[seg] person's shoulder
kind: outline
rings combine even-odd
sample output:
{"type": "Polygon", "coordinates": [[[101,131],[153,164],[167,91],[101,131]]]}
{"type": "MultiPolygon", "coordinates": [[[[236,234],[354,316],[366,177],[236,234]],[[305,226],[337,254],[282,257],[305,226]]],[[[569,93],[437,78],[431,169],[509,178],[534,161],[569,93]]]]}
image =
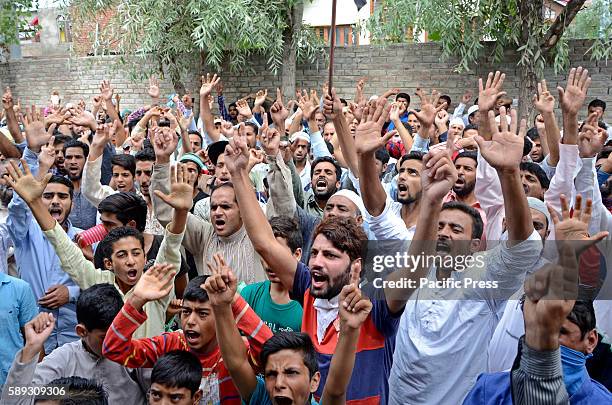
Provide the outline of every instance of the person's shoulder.
{"type": "Polygon", "coordinates": [[[608,401],[612,400],[612,394],[604,385],[597,381],[591,378],[592,390],[591,396],[596,396],[596,398],[605,399],[608,401]]]}
{"type": "Polygon", "coordinates": [[[265,386],[265,382],[261,376],[256,376],[257,384],[252,394],[248,403],[250,405],[265,405],[272,404],[271,400],[265,386]]]}

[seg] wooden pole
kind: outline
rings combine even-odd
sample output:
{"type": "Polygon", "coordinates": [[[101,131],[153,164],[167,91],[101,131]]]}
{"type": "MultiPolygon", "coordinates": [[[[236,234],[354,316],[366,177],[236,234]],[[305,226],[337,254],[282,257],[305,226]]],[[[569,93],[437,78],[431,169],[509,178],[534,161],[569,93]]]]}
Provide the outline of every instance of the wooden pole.
{"type": "Polygon", "coordinates": [[[333,79],[334,52],[336,43],[336,6],[337,0],[332,0],[332,14],[330,38],[330,54],[329,67],[328,88],[328,92],[330,96],[332,95],[333,79]]]}

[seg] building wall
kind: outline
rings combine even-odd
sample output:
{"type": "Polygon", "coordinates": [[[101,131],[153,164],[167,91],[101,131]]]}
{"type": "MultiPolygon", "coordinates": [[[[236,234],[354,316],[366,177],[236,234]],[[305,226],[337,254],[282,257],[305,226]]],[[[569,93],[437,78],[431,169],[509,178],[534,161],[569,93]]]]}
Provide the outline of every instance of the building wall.
{"type": "MultiPolygon", "coordinates": [[[[517,55],[509,51],[502,62],[492,66],[488,59],[478,63],[470,73],[458,74],[453,71],[454,61],[441,62],[441,48],[435,43],[386,46],[339,47],[336,51],[334,84],[340,96],[349,99],[353,97],[356,81],[362,77],[367,77],[368,81],[365,89],[366,95],[379,94],[392,87],[398,87],[412,95],[418,86],[427,89],[435,88],[452,97],[454,107],[466,89],[471,89],[477,96],[477,79],[495,68],[507,73],[505,89],[511,97],[518,98],[518,72],[516,67],[517,55]]],[[[0,87],[11,86],[16,97],[20,98],[23,105],[35,104],[46,105],[53,90],[59,90],[65,101],[76,101],[81,95],[89,100],[97,93],[101,79],[110,79],[112,84],[122,96],[122,107],[133,109],[148,102],[146,82],[132,82],[115,56],[98,57],[39,59],[28,59],[0,64],[0,87]]],[[[570,46],[570,56],[573,66],[583,66],[589,69],[592,79],[588,99],[601,98],[609,104],[605,119],[612,124],[612,64],[591,61],[589,57],[584,55],[591,44],[587,41],[573,41],[570,46]]],[[[222,72],[227,102],[264,88],[268,88],[270,97],[274,96],[274,91],[280,84],[280,78],[268,72],[264,58],[250,62],[255,74],[222,72]]],[[[305,64],[297,66],[297,86],[303,88],[320,88],[327,79],[327,61],[319,60],[313,64],[305,64]]],[[[199,73],[207,69],[194,66],[193,72],[184,80],[187,87],[197,95],[199,73]]],[[[564,84],[566,74],[556,75],[548,68],[545,73],[549,88],[553,89],[558,85],[564,84]]],[[[162,94],[169,94],[173,92],[171,84],[165,79],[162,83],[162,94]]],[[[414,96],[412,105],[418,108],[418,99],[414,96]]]]}

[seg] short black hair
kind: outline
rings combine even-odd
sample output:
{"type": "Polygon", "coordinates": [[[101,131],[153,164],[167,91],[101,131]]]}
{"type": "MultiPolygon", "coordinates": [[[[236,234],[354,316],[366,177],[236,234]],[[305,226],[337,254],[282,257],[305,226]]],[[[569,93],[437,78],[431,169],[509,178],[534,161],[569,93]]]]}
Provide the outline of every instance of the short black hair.
{"type": "Polygon", "coordinates": [[[478,162],[477,155],[477,152],[473,151],[463,151],[458,154],[457,155],[453,161],[454,162],[455,162],[460,158],[469,158],[474,160],[477,166],[478,162]]]}
{"type": "Polygon", "coordinates": [[[146,201],[141,197],[135,193],[131,192],[120,192],[111,195],[102,200],[98,206],[98,211],[101,213],[105,212],[115,214],[117,218],[123,225],[127,225],[130,221],[135,220],[137,231],[144,232],[146,226],[148,207],[146,201]]]}
{"type": "Polygon", "coordinates": [[[246,122],[244,122],[245,127],[248,126],[249,126],[254,130],[255,134],[257,134],[259,129],[257,125],[255,123],[248,121],[246,122]]]}
{"type": "Polygon", "coordinates": [[[536,127],[532,127],[527,131],[526,136],[533,141],[540,139],[540,135],[536,127]]]}
{"type": "Polygon", "coordinates": [[[396,168],[398,172],[404,162],[408,160],[417,160],[422,161],[425,154],[423,152],[417,151],[410,151],[402,156],[397,163],[396,168]]]}
{"type": "MultiPolygon", "coordinates": [[[[200,139],[201,144],[203,145],[204,142],[203,137],[199,131],[195,130],[189,130],[188,133],[188,135],[197,135],[200,139]]],[[[257,133],[257,130],[256,131],[257,133]]]]}
{"type": "Polygon", "coordinates": [[[481,239],[483,234],[484,225],[481,217],[478,211],[474,208],[468,205],[461,202],[455,201],[451,201],[443,204],[441,211],[454,209],[455,210],[459,210],[469,215],[472,219],[472,230],[471,239],[481,239]]]}
{"type": "Polygon", "coordinates": [[[139,241],[142,248],[144,251],[144,238],[142,233],[136,229],[129,227],[119,227],[112,230],[108,233],[100,243],[103,249],[102,253],[103,257],[110,260],[112,256],[114,243],[121,239],[131,237],[135,238],[139,241]]]}
{"type": "MultiPolygon", "coordinates": [[[[61,386],[65,387],[66,392],[59,401],[59,405],[108,405],[108,395],[102,384],[93,379],[88,379],[76,376],[58,378],[47,384],[48,387],[61,386]]],[[[48,396],[38,396],[33,403],[38,403],[38,401],[44,401],[48,400],[48,396]]]]}
{"type": "Polygon", "coordinates": [[[318,365],[315,348],[309,335],[301,332],[279,332],[271,337],[264,343],[260,357],[261,357],[261,365],[264,370],[270,356],[283,350],[287,350],[300,351],[303,355],[303,361],[309,372],[311,379],[318,370],[318,365]]]}
{"type": "Polygon", "coordinates": [[[382,147],[384,148],[380,148],[375,151],[375,159],[381,161],[383,165],[384,164],[387,164],[390,159],[390,157],[389,153],[386,148],[382,147]]]}
{"type": "Polygon", "coordinates": [[[207,292],[200,286],[205,283],[208,277],[207,275],[199,275],[190,280],[187,285],[183,296],[183,300],[188,301],[194,301],[203,303],[208,302],[209,298],[207,292]]]}
{"type": "Polygon", "coordinates": [[[411,98],[409,94],[402,92],[401,92],[397,94],[395,99],[397,102],[398,98],[403,98],[407,100],[407,101],[409,105],[411,101],[411,98]]]}
{"type": "Polygon", "coordinates": [[[151,384],[156,383],[165,387],[176,388],[187,388],[193,396],[199,389],[202,377],[202,366],[198,358],[190,352],[182,350],[173,350],[158,358],[152,370],[151,377],[151,384]]]}
{"type": "Polygon", "coordinates": [[[115,155],[111,158],[111,166],[119,166],[128,171],[135,177],[135,160],[134,156],[126,154],[119,154],[115,155]]]}
{"type": "Polygon", "coordinates": [[[329,152],[329,153],[333,155],[335,150],[333,145],[332,143],[328,141],[324,141],[329,152]]]}
{"type": "Polygon", "coordinates": [[[606,109],[606,102],[600,99],[594,99],[588,104],[588,108],[594,107],[595,108],[600,107],[604,112],[606,109]]]}
{"type": "Polygon", "coordinates": [[[529,162],[520,162],[520,170],[529,172],[535,176],[538,180],[542,188],[547,189],[549,188],[550,182],[546,174],[542,168],[537,163],[529,162]]]}
{"type": "Polygon", "coordinates": [[[63,151],[65,155],[67,149],[70,148],[81,148],[83,152],[84,157],[87,158],[89,153],[89,146],[85,143],[75,139],[71,139],[64,143],[63,151]]]}
{"type": "Polygon", "coordinates": [[[143,149],[137,152],[134,157],[136,162],[141,161],[151,161],[155,162],[156,158],[155,152],[153,148],[143,148],[143,149]]]}
{"type": "Polygon", "coordinates": [[[478,124],[468,124],[464,129],[464,133],[468,130],[477,130],[479,129],[478,124]]]}
{"type": "Polygon", "coordinates": [[[571,322],[578,326],[581,332],[581,339],[584,339],[587,333],[596,328],[596,317],[592,301],[588,300],[577,300],[571,312],[568,314],[567,319],[571,322]]]}
{"type": "Polygon", "coordinates": [[[71,200],[73,197],[74,191],[74,187],[71,181],[67,178],[63,176],[56,175],[52,175],[51,179],[50,179],[48,184],[52,183],[56,183],[61,184],[69,188],[69,193],[71,200]]]}
{"type": "Polygon", "coordinates": [[[335,168],[336,172],[337,181],[340,181],[342,173],[342,168],[334,158],[329,156],[322,156],[317,158],[312,162],[311,167],[311,171],[310,175],[311,180],[313,178],[315,169],[317,165],[323,162],[327,162],[332,164],[335,168]]]}
{"type": "MultiPolygon", "coordinates": [[[[210,199],[212,203],[212,197],[214,192],[217,190],[225,187],[230,188],[235,192],[235,188],[233,183],[230,181],[227,182],[218,184],[219,185],[213,185],[211,188],[210,195],[210,199]]],[[[234,201],[238,202],[237,201],[237,198],[235,193],[234,201]]]]}
{"type": "Polygon", "coordinates": [[[113,284],[104,283],[94,285],[82,291],[79,296],[76,306],[76,315],[78,323],[84,325],[88,331],[98,330],[107,331],[116,316],[120,311],[124,303],[122,298],[116,287],[113,284]]]}
{"type": "Polygon", "coordinates": [[[303,238],[299,224],[295,219],[287,216],[278,216],[270,219],[269,222],[275,237],[280,237],[286,240],[288,246],[292,252],[294,252],[303,246],[303,238]]]}
{"type": "Polygon", "coordinates": [[[60,133],[58,134],[54,134],[55,136],[53,145],[56,146],[60,144],[64,144],[73,139],[74,138],[69,137],[60,133]]]}
{"type": "Polygon", "coordinates": [[[438,98],[441,100],[445,100],[447,103],[447,108],[450,107],[451,103],[451,97],[447,95],[442,95],[438,98]]]}

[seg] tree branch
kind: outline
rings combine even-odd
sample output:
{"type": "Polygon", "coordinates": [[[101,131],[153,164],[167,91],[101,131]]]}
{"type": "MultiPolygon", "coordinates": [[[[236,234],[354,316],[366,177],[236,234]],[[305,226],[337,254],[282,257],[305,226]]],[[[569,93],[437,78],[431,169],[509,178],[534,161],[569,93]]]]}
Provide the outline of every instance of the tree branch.
{"type": "Polygon", "coordinates": [[[543,55],[549,52],[556,44],[563,34],[565,30],[571,23],[583,6],[586,0],[574,0],[568,2],[567,6],[563,10],[556,18],[555,20],[548,30],[540,47],[543,55]]]}

